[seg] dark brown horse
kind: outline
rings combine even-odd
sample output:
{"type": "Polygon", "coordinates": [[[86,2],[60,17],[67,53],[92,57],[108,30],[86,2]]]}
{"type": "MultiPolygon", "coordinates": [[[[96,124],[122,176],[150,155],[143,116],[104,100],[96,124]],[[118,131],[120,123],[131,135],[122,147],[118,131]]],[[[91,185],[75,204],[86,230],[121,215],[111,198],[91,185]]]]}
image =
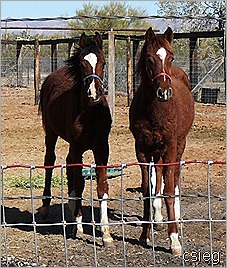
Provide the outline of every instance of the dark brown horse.
{"type": "MultiPolygon", "coordinates": [[[[148,163],[154,161],[154,163],[163,164],[172,163],[180,161],[186,145],[186,137],[192,125],[194,118],[194,102],[193,97],[190,91],[190,84],[186,75],[182,69],[172,65],[173,55],[171,45],[173,38],[173,32],[169,27],[163,35],[155,35],[151,27],[146,31],[145,40],[137,66],[137,71],[141,78],[141,82],[132,102],[130,109],[130,129],[135,139],[135,148],[138,161],[142,163],[148,163]]],[[[163,219],[161,212],[162,201],[160,197],[164,185],[165,202],[167,209],[168,221],[174,221],[179,219],[179,175],[180,170],[179,165],[171,165],[159,166],[155,166],[156,174],[155,198],[153,203],[154,213],[154,221],[159,222],[163,219]],[[178,195],[175,199],[174,195],[178,195]]],[[[177,224],[174,222],[168,224],[168,232],[170,240],[170,246],[172,253],[177,255],[181,254],[181,247],[178,236],[177,224]]],[[[141,165],[142,177],[142,190],[144,198],[149,196],[149,168],[145,165],[141,165]]],[[[151,237],[150,230],[152,226],[148,223],[144,223],[142,233],[140,239],[145,242],[149,241],[151,237]]],[[[144,202],[144,221],[150,221],[150,201],[147,197],[144,202]]]]}
{"type": "MultiPolygon", "coordinates": [[[[97,32],[94,37],[89,37],[84,34],[80,36],[79,47],[68,61],[68,65],[50,74],[43,83],[40,96],[40,109],[42,112],[42,118],[45,131],[45,143],[46,147],[45,162],[45,166],[52,166],[55,162],[55,146],[59,136],[69,143],[69,152],[66,160],[67,164],[82,163],[82,156],[84,152],[90,149],[93,151],[96,166],[106,166],[108,161],[109,151],[108,137],[111,127],[111,116],[107,101],[103,89],[103,78],[105,61],[103,51],[103,42],[101,36],[97,32]]],[[[112,238],[109,232],[107,209],[108,188],[106,168],[96,168],[97,184],[97,191],[101,209],[100,213],[101,228],[104,244],[108,245],[112,243],[112,238]]],[[[69,196],[74,197],[81,198],[84,187],[84,180],[82,176],[82,167],[67,167],[68,189],[69,196]]],[[[73,214],[77,223],[74,229],[74,234],[83,233],[82,220],[82,212],[81,199],[74,201],[75,206],[73,214]]],[[[46,168],[44,196],[51,196],[51,186],[52,168],[46,168]]],[[[41,215],[44,219],[47,216],[50,203],[50,197],[43,200],[43,205],[41,209],[41,215]]]]}

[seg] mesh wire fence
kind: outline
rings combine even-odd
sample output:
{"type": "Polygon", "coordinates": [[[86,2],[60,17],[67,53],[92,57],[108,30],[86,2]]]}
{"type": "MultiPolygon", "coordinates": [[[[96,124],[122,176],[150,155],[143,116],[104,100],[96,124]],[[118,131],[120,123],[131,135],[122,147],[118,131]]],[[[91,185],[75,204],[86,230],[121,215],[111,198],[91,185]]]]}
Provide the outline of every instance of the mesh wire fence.
{"type": "MultiPolygon", "coordinates": [[[[191,79],[195,80],[193,77],[196,77],[196,83],[191,86],[196,89],[197,99],[198,101],[210,103],[225,103],[226,92],[225,87],[224,51],[219,46],[219,38],[212,38],[215,45],[209,42],[211,40],[203,38],[198,47],[197,52],[197,69],[196,73],[193,73],[191,79]],[[216,53],[212,51],[216,49],[216,53]],[[215,49],[212,47],[216,46],[215,49]]],[[[23,86],[21,87],[33,86],[34,82],[34,65],[33,46],[24,46],[18,64],[16,61],[16,45],[2,45],[2,61],[1,65],[2,85],[11,86],[23,86]]],[[[126,44],[123,40],[119,42],[116,42],[116,50],[115,69],[116,73],[115,78],[115,87],[117,92],[127,93],[127,69],[126,48],[126,44]]],[[[189,55],[189,40],[183,40],[175,40],[173,44],[175,61],[174,64],[180,67],[189,75],[190,71],[189,62],[190,62],[189,55]]],[[[51,68],[50,47],[46,45],[41,47],[40,68],[40,83],[43,82],[47,75],[51,73],[51,68]]],[[[65,44],[59,44],[57,52],[57,68],[63,67],[67,58],[67,48],[65,44]]],[[[106,86],[108,82],[107,69],[108,71],[108,56],[106,51],[107,66],[106,64],[106,86]]],[[[105,50],[107,50],[107,44],[105,41],[105,50]]],[[[137,80],[136,87],[138,87],[138,82],[137,80]]],[[[131,75],[135,76],[135,72],[131,75]]]]}
{"type": "MultiPolygon", "coordinates": [[[[120,267],[149,266],[225,266],[226,251],[225,244],[225,238],[226,220],[224,215],[226,198],[225,191],[221,192],[214,191],[212,179],[215,173],[212,169],[217,166],[224,170],[225,162],[216,162],[210,161],[191,161],[167,164],[171,165],[180,165],[180,189],[178,197],[180,201],[180,217],[177,221],[179,228],[180,240],[182,247],[182,256],[176,258],[170,254],[166,229],[169,222],[164,211],[164,220],[159,223],[164,224],[164,230],[157,232],[154,227],[155,222],[151,219],[151,234],[152,240],[150,244],[145,246],[139,244],[140,225],[146,222],[142,218],[143,197],[139,188],[125,188],[128,177],[128,172],[134,172],[142,163],[126,163],[107,167],[110,173],[109,183],[115,188],[119,187],[119,191],[114,193],[108,200],[110,226],[115,248],[103,249],[100,232],[100,225],[98,213],[100,200],[96,196],[96,191],[94,171],[96,165],[85,165],[84,174],[86,178],[86,187],[82,198],[84,215],[82,223],[84,227],[84,236],[78,237],[74,240],[71,236],[72,228],[76,223],[70,215],[67,203],[70,199],[67,194],[67,185],[65,176],[66,164],[55,165],[54,170],[58,171],[59,181],[57,189],[51,197],[52,201],[50,209],[50,217],[45,221],[41,221],[39,209],[41,201],[44,198],[38,189],[36,173],[44,170],[45,166],[23,165],[1,166],[1,227],[2,245],[1,266],[56,266],[65,267],[74,266],[78,267],[85,266],[97,267],[102,266],[116,266],[120,267]],[[197,168],[205,174],[204,181],[198,182],[198,186],[193,189],[184,189],[184,181],[183,176],[185,167],[191,169],[197,168]],[[12,191],[8,184],[9,178],[8,174],[13,169],[26,172],[28,179],[23,191],[12,191]]],[[[151,172],[150,172],[149,183],[150,192],[149,199],[151,203],[155,197],[152,193],[151,172]]],[[[150,167],[150,171],[154,168],[154,163],[144,163],[150,167]]],[[[41,176],[42,184],[45,179],[41,176]]]]}

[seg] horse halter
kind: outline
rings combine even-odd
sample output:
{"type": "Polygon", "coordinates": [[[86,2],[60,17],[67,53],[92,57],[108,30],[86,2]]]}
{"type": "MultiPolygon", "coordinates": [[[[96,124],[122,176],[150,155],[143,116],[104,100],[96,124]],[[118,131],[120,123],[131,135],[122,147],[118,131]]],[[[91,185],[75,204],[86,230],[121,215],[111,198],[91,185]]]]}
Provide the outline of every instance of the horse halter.
{"type": "MultiPolygon", "coordinates": [[[[86,76],[83,78],[83,82],[84,82],[90,78],[94,78],[98,79],[102,86],[104,85],[102,84],[104,84],[102,79],[97,75],[93,73],[94,74],[90,74],[86,76]]],[[[93,97],[91,93],[90,88],[88,88],[87,93],[88,93],[88,97],[92,98],[93,97]]],[[[101,96],[99,96],[99,98],[93,101],[98,102],[100,100],[101,96]]],[[[101,88],[100,91],[103,91],[101,88]]]]}
{"type": "Polygon", "coordinates": [[[87,76],[83,78],[84,83],[87,79],[92,78],[97,78],[103,86],[103,81],[98,75],[94,74],[89,74],[91,75],[87,75],[87,76]]]}
{"type": "MultiPolygon", "coordinates": [[[[160,101],[167,101],[172,97],[173,93],[172,89],[170,86],[169,88],[164,90],[160,87],[158,87],[158,89],[156,91],[156,95],[160,101]]],[[[165,77],[169,78],[169,79],[172,83],[172,79],[171,76],[164,71],[160,73],[159,73],[155,76],[152,78],[151,77],[152,82],[155,80],[159,77],[163,76],[165,81],[165,77]]]]}

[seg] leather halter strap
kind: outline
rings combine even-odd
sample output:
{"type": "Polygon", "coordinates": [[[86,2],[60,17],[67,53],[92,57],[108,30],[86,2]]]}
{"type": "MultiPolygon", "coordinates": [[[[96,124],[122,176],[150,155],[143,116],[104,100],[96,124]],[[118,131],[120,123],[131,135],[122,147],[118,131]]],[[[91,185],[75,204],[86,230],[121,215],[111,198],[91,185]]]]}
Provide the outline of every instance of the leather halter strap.
{"type": "Polygon", "coordinates": [[[84,83],[87,79],[92,78],[97,78],[103,86],[103,81],[98,75],[94,74],[91,74],[83,78],[84,83]]]}
{"type": "Polygon", "coordinates": [[[152,77],[152,81],[153,81],[157,78],[161,76],[164,76],[169,78],[171,82],[172,80],[172,79],[170,75],[165,72],[162,72],[158,74],[153,78],[152,77]]]}

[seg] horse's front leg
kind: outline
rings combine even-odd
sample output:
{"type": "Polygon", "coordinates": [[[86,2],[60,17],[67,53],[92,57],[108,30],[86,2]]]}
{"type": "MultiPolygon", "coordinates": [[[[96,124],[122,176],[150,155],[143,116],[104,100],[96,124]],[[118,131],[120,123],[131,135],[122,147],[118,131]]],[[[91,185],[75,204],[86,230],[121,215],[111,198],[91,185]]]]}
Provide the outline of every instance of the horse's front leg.
{"type": "MultiPolygon", "coordinates": [[[[149,194],[150,196],[149,189],[149,181],[148,183],[149,177],[149,168],[146,166],[141,166],[142,178],[142,184],[141,186],[144,199],[144,206],[143,221],[147,222],[150,221],[150,203],[149,194]]],[[[151,224],[149,223],[143,223],[142,226],[142,232],[140,237],[140,241],[141,243],[146,245],[151,239],[151,231],[150,233],[151,228],[151,224]]]]}
{"type": "MultiPolygon", "coordinates": [[[[113,240],[110,234],[109,222],[108,217],[108,211],[107,200],[109,197],[108,190],[108,185],[106,168],[105,167],[101,167],[96,169],[97,183],[97,191],[98,197],[100,200],[100,218],[101,228],[103,243],[105,247],[112,247],[113,245],[113,240]]],[[[106,166],[108,161],[109,151],[109,147],[107,142],[105,143],[99,144],[99,146],[95,146],[94,151],[95,162],[97,166],[106,166]]]]}
{"type": "MultiPolygon", "coordinates": [[[[162,223],[158,223],[156,222],[161,222],[163,221],[162,208],[162,198],[164,186],[163,177],[163,166],[155,166],[157,167],[152,167],[152,176],[151,174],[153,188],[152,190],[152,194],[156,195],[155,196],[153,203],[154,215],[154,221],[155,223],[154,228],[157,230],[161,230],[163,225],[162,223]]],[[[157,158],[154,158],[154,161],[159,164],[161,164],[163,163],[161,158],[159,156],[157,160],[157,158]]]]}
{"type": "MultiPolygon", "coordinates": [[[[46,129],[45,143],[46,149],[44,165],[47,166],[53,166],[55,162],[56,157],[55,152],[55,147],[57,140],[58,136],[54,133],[53,132],[46,129]]],[[[50,195],[51,197],[51,181],[53,168],[46,168],[45,171],[45,185],[43,195],[44,199],[42,200],[43,206],[42,206],[40,211],[41,215],[41,218],[45,220],[48,215],[50,203],[51,201],[50,195]]]]}
{"type": "MultiPolygon", "coordinates": [[[[140,242],[145,245],[149,242],[151,238],[151,234],[150,229],[151,231],[151,224],[147,221],[150,221],[150,214],[151,216],[150,207],[150,199],[149,197],[151,193],[149,191],[149,167],[146,165],[141,165],[142,181],[142,182],[141,186],[144,199],[144,206],[143,221],[147,222],[142,224],[142,232],[140,236],[140,242]]],[[[151,161],[151,157],[148,155],[142,152],[136,144],[136,153],[138,161],[142,163],[148,163],[151,161]]]]}
{"type": "MultiPolygon", "coordinates": [[[[179,213],[177,212],[178,208],[178,202],[179,198],[175,201],[174,195],[176,194],[179,195],[179,189],[174,180],[175,166],[167,166],[165,171],[165,175],[164,182],[165,180],[164,191],[163,193],[165,197],[165,202],[167,210],[168,220],[170,221],[174,221],[178,219],[178,215],[179,213]]],[[[179,241],[177,223],[173,222],[168,224],[168,233],[170,240],[170,248],[172,252],[172,254],[177,255],[181,255],[181,245],[179,241]]]]}
{"type": "MultiPolygon", "coordinates": [[[[70,199],[69,202],[69,207],[73,215],[74,219],[76,223],[74,226],[73,231],[73,237],[79,236],[83,234],[82,217],[83,217],[82,208],[82,195],[84,188],[85,184],[84,180],[82,176],[82,166],[77,166],[73,167],[67,167],[68,190],[68,195],[72,198],[76,197],[77,199],[76,200],[70,199]]],[[[76,148],[72,149],[72,146],[70,146],[70,150],[68,155],[67,158],[67,164],[76,164],[81,163],[82,165],[82,155],[83,154],[78,151],[74,151],[79,148],[76,148]]]]}

